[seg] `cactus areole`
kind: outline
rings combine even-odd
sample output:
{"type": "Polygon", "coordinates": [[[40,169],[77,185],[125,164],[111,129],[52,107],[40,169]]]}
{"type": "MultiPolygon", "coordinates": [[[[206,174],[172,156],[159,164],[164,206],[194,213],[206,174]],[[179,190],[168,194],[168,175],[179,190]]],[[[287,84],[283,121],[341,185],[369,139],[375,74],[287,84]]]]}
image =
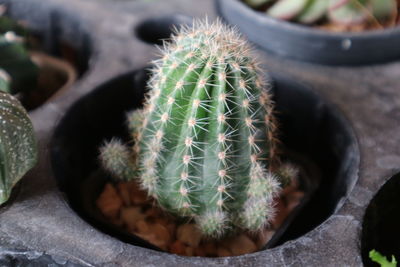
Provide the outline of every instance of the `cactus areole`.
{"type": "Polygon", "coordinates": [[[134,148],[130,150],[115,139],[101,148],[101,159],[106,168],[116,176],[125,179],[139,178],[141,184],[162,208],[178,216],[193,218],[204,235],[217,238],[238,229],[256,231],[265,226],[274,214],[273,199],[283,182],[281,178],[271,172],[277,160],[276,151],[277,142],[275,136],[276,127],[273,115],[273,104],[268,91],[268,87],[259,74],[257,63],[251,56],[249,46],[234,30],[220,23],[195,22],[193,27],[182,29],[163,50],[163,57],[156,62],[149,85],[150,89],[144,109],[133,111],[128,117],[129,126],[135,142],[134,148]]]}

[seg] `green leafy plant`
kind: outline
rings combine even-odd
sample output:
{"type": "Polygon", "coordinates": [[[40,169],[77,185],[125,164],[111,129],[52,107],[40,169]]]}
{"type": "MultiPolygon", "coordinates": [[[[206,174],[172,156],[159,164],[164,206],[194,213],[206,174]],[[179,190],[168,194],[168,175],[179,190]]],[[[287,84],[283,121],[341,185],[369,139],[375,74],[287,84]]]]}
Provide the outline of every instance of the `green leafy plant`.
{"type": "Polygon", "coordinates": [[[276,123],[273,113],[274,106],[268,91],[268,85],[261,77],[257,62],[251,56],[250,49],[246,42],[233,30],[219,23],[212,24],[196,22],[194,28],[186,28],[173,37],[173,42],[165,46],[162,59],[156,61],[149,87],[150,91],[144,109],[133,111],[128,117],[129,127],[135,143],[133,150],[125,146],[118,140],[113,140],[101,148],[101,159],[104,167],[117,177],[126,180],[138,178],[142,186],[158,203],[164,209],[175,215],[194,219],[204,235],[218,238],[229,232],[239,229],[254,231],[262,229],[274,215],[274,199],[281,187],[289,183],[296,170],[288,165],[280,169],[277,151],[276,123]],[[288,175],[276,175],[284,172],[288,175]]]}
{"type": "Polygon", "coordinates": [[[254,8],[259,8],[266,10],[266,14],[275,18],[292,21],[304,24],[316,24],[327,25],[328,28],[333,29],[337,26],[347,26],[351,29],[351,26],[364,26],[361,28],[380,28],[384,26],[394,25],[398,16],[398,0],[244,0],[245,3],[254,8]]]}
{"type": "Polygon", "coordinates": [[[18,100],[6,92],[9,85],[4,73],[0,72],[0,158],[0,204],[6,202],[10,196],[13,186],[21,179],[24,174],[36,164],[37,158],[37,150],[33,127],[27,113],[18,100]]]}
{"type": "Polygon", "coordinates": [[[394,256],[392,255],[391,261],[389,262],[387,258],[375,250],[371,250],[369,253],[369,258],[370,256],[371,260],[381,265],[381,267],[395,267],[397,266],[397,262],[394,256]]]}

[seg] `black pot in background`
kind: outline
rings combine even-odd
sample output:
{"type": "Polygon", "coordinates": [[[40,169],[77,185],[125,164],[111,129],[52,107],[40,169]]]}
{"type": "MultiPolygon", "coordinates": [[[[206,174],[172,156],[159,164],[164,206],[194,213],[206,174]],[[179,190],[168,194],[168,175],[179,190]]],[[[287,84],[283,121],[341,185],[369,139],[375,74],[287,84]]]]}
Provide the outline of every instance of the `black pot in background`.
{"type": "Polygon", "coordinates": [[[302,61],[331,65],[357,65],[381,63],[398,59],[400,58],[400,26],[388,29],[368,31],[357,33],[335,33],[272,18],[261,12],[256,11],[252,9],[239,0],[216,0],[218,13],[229,23],[238,27],[242,33],[246,35],[248,39],[262,48],[277,55],[302,61]]]}
{"type": "Polygon", "coordinates": [[[75,68],[69,63],[66,60],[54,57],[45,53],[34,51],[36,52],[30,51],[31,60],[39,67],[39,75],[37,81],[37,86],[32,90],[27,90],[19,95],[19,99],[25,108],[29,111],[31,111],[47,102],[51,101],[63,94],[70,88],[77,79],[78,74],[75,68]]]}
{"type": "MultiPolygon", "coordinates": [[[[61,191],[65,192],[68,202],[77,213],[95,227],[128,243],[154,249],[155,247],[135,236],[113,226],[101,217],[95,206],[95,200],[99,195],[105,182],[106,175],[99,172],[98,151],[100,145],[113,137],[119,137],[127,140],[128,135],[125,123],[125,115],[128,110],[141,107],[147,75],[144,71],[136,71],[117,77],[102,85],[75,103],[67,112],[57,127],[52,141],[52,167],[61,191]]],[[[359,157],[358,145],[350,125],[337,110],[326,103],[317,95],[305,86],[275,75],[273,90],[280,125],[281,139],[286,148],[305,159],[313,162],[322,177],[314,193],[298,215],[293,218],[278,240],[273,241],[276,245],[298,237],[311,230],[321,223],[337,210],[356,182],[359,157]]]]}
{"type": "Polygon", "coordinates": [[[400,173],[390,178],[381,188],[373,198],[367,208],[365,213],[362,227],[361,248],[362,259],[365,266],[378,266],[378,264],[373,265],[371,260],[369,258],[369,252],[374,249],[387,257],[390,262],[393,254],[399,263],[400,259],[400,180],[400,173]]]}

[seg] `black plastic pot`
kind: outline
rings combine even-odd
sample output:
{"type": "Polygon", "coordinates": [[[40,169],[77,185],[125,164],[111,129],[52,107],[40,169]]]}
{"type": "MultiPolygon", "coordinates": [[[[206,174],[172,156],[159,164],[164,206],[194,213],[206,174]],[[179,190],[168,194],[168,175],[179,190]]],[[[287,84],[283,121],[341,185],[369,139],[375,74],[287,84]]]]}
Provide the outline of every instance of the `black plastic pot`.
{"type": "Polygon", "coordinates": [[[400,257],[400,178],[400,174],[397,174],[385,183],[371,201],[367,208],[364,216],[362,232],[361,247],[362,258],[365,265],[368,266],[373,266],[372,262],[369,258],[369,252],[374,249],[384,255],[390,260],[392,255],[394,255],[399,263],[400,257]]]}
{"type": "Polygon", "coordinates": [[[400,27],[381,30],[368,31],[357,33],[335,33],[309,27],[272,18],[261,12],[256,11],[247,6],[242,2],[238,0],[217,0],[217,9],[220,15],[229,23],[235,25],[253,42],[262,48],[277,55],[298,60],[330,65],[356,65],[380,63],[395,60],[400,58],[400,27]]]}
{"type": "MultiPolygon", "coordinates": [[[[357,178],[354,174],[358,168],[359,154],[357,143],[350,125],[338,112],[305,86],[278,76],[273,76],[275,80],[273,90],[277,108],[278,119],[281,126],[281,139],[287,149],[300,156],[299,162],[305,168],[321,174],[314,176],[322,177],[313,195],[309,195],[309,200],[295,218],[290,218],[290,225],[284,225],[284,230],[273,241],[275,245],[300,236],[316,227],[331,215],[341,205],[342,201],[351,190],[357,178]]],[[[52,144],[52,167],[60,188],[64,192],[71,207],[82,217],[97,228],[131,244],[157,249],[141,239],[112,226],[96,211],[95,200],[102,190],[107,175],[98,170],[98,150],[103,141],[116,136],[126,140],[129,135],[126,131],[125,118],[126,111],[141,107],[147,77],[145,71],[135,71],[116,78],[104,84],[81,99],[72,106],[56,128],[52,144]]]]}
{"type": "Polygon", "coordinates": [[[135,36],[139,39],[147,43],[151,44],[162,45],[164,41],[168,41],[171,36],[176,30],[185,25],[187,26],[191,25],[193,21],[193,17],[188,16],[183,14],[170,14],[168,15],[153,17],[149,18],[140,23],[135,29],[135,36]]]}
{"type": "Polygon", "coordinates": [[[51,101],[63,94],[73,85],[77,78],[77,73],[74,67],[64,60],[39,52],[30,52],[32,61],[39,67],[39,75],[37,85],[34,90],[28,90],[20,94],[19,98],[24,107],[29,111],[31,111],[47,102],[51,101]]]}

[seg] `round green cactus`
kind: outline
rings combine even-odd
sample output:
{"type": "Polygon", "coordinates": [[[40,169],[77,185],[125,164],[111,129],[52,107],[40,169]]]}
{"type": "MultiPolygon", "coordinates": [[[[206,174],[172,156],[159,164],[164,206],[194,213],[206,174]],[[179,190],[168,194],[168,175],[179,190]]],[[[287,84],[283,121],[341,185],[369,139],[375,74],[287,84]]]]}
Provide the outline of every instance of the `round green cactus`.
{"type": "Polygon", "coordinates": [[[0,75],[0,204],[4,203],[9,198],[13,186],[21,179],[24,174],[36,164],[37,158],[37,150],[33,127],[27,113],[18,100],[9,94],[2,91],[8,82],[0,75]]]}
{"type": "Polygon", "coordinates": [[[261,229],[272,217],[274,213],[273,200],[284,182],[279,176],[272,173],[278,162],[276,154],[277,147],[275,119],[273,115],[273,103],[266,84],[259,73],[257,62],[251,57],[249,45],[234,31],[218,22],[213,24],[195,22],[193,28],[182,29],[164,49],[163,58],[155,62],[152,78],[149,84],[150,90],[144,109],[132,112],[128,118],[130,128],[135,141],[134,147],[131,153],[119,142],[114,140],[101,149],[101,158],[105,167],[117,176],[126,179],[138,178],[141,184],[158,203],[164,209],[179,216],[194,218],[201,231],[207,236],[220,237],[231,230],[240,229],[255,231],[261,229]]]}

